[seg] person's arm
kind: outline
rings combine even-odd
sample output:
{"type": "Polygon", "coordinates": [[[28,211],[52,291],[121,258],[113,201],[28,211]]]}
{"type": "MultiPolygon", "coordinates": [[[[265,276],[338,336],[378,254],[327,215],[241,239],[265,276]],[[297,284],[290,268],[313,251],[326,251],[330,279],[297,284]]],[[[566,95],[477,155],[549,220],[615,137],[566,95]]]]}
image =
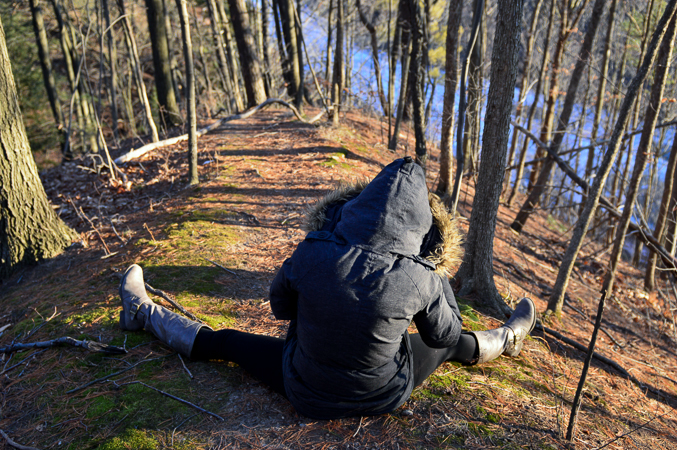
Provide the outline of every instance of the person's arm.
{"type": "MultiPolygon", "coordinates": [[[[440,282],[434,282],[428,294],[427,298],[432,298],[432,300],[424,304],[424,308],[414,316],[414,321],[422,339],[426,345],[432,348],[441,348],[453,346],[457,344],[461,331],[461,326],[460,313],[457,306],[455,311],[450,305],[449,298],[444,285],[444,280],[436,276],[435,278],[440,282]]],[[[455,301],[450,287],[447,282],[453,303],[455,306],[455,301]]]]}
{"type": "Polygon", "coordinates": [[[462,317],[452,289],[449,282],[448,278],[445,276],[441,277],[441,278],[444,295],[448,304],[458,319],[462,325],[462,317]]]}
{"type": "Polygon", "coordinates": [[[292,284],[292,264],[291,259],[287,259],[279,270],[271,285],[270,292],[270,305],[273,313],[278,320],[292,320],[297,318],[297,312],[298,293],[294,288],[292,284]]]}

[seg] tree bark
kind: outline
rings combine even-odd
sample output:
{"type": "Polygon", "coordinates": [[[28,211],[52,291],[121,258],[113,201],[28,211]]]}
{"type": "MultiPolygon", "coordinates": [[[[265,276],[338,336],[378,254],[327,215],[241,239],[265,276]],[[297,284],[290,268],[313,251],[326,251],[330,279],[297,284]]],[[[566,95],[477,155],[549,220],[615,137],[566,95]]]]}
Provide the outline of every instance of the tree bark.
{"type": "Polygon", "coordinates": [[[235,37],[239,52],[245,89],[247,96],[247,101],[248,107],[252,107],[265,101],[266,97],[260,62],[256,50],[254,36],[251,29],[247,7],[244,0],[228,0],[231,17],[235,33],[235,37]]]}
{"type": "Polygon", "coordinates": [[[183,124],[173,87],[169,47],[168,38],[162,0],[145,0],[147,17],[152,50],[155,82],[161,119],[164,125],[173,126],[183,124]]]}
{"type": "MultiPolygon", "coordinates": [[[[562,261],[554,287],[548,302],[547,310],[558,315],[561,314],[565,294],[572,269],[593,215],[597,207],[613,162],[616,158],[620,146],[622,134],[627,124],[632,106],[656,56],[657,50],[666,31],[668,23],[677,8],[677,0],[670,0],[654,32],[646,54],[636,75],[627,90],[611,139],[595,177],[583,210],[574,228],[571,239],[562,261]]],[[[624,236],[627,224],[621,233],[621,226],[617,230],[617,236],[624,236]]],[[[629,206],[623,211],[629,215],[633,208],[629,206]]],[[[611,293],[611,285],[607,291],[611,293]]]]}
{"type": "Polygon", "coordinates": [[[102,0],[102,6],[104,19],[104,23],[106,35],[106,44],[108,56],[110,73],[107,78],[110,97],[112,128],[115,142],[117,146],[119,141],[118,119],[119,115],[117,105],[117,89],[118,83],[117,76],[117,54],[115,40],[113,32],[113,27],[111,23],[110,15],[109,0],[102,0]]]}
{"type": "Polygon", "coordinates": [[[5,278],[21,266],[32,264],[44,259],[53,257],[76,238],[77,234],[63,223],[54,212],[48,201],[39,177],[30,148],[18,102],[18,97],[7,50],[3,25],[0,21],[0,146],[3,150],[0,154],[0,280],[5,278]]]}
{"type": "Polygon", "coordinates": [[[464,259],[456,277],[462,284],[460,296],[474,291],[485,301],[487,305],[505,313],[508,309],[497,290],[493,278],[493,241],[502,184],[505,171],[512,101],[516,82],[521,29],[523,2],[519,0],[498,0],[498,11],[491,66],[491,75],[483,138],[483,149],[477,184],[469,226],[464,259]]]}
{"type": "MultiPolygon", "coordinates": [[[[567,130],[575,102],[579,84],[585,68],[591,57],[592,46],[605,4],[605,0],[595,0],[590,20],[578,58],[570,80],[561,114],[558,120],[558,128],[551,145],[554,151],[558,152],[567,130]]],[[[552,158],[548,158],[544,163],[537,180],[533,185],[531,192],[511,225],[512,230],[520,233],[527,220],[539,203],[542,194],[545,188],[555,162],[552,158]]],[[[548,141],[541,138],[542,142],[548,141]]]]}
{"type": "Polygon", "coordinates": [[[458,78],[458,60],[459,30],[461,21],[463,1],[459,0],[450,0],[447,26],[445,72],[445,86],[442,117],[440,151],[440,157],[439,180],[436,192],[443,197],[451,195],[453,154],[452,150],[454,119],[454,108],[458,78]]]}

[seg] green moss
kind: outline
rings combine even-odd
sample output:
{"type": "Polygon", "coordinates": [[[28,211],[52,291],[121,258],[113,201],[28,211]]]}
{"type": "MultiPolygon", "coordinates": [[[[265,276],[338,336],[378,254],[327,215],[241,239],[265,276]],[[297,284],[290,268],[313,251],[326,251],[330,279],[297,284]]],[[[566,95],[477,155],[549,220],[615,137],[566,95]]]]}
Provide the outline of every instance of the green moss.
{"type": "Polygon", "coordinates": [[[86,417],[91,418],[99,417],[109,411],[115,406],[115,402],[111,398],[107,396],[99,396],[94,398],[94,401],[92,402],[87,410],[86,417]]]}
{"type": "Polygon", "coordinates": [[[560,221],[556,219],[551,215],[549,214],[547,218],[547,227],[551,230],[561,233],[563,233],[567,231],[567,227],[560,222],[560,221]]]}
{"type": "Polygon", "coordinates": [[[157,450],[159,445],[158,441],[145,431],[133,429],[127,429],[122,435],[112,438],[97,448],[97,450],[157,450]]]}

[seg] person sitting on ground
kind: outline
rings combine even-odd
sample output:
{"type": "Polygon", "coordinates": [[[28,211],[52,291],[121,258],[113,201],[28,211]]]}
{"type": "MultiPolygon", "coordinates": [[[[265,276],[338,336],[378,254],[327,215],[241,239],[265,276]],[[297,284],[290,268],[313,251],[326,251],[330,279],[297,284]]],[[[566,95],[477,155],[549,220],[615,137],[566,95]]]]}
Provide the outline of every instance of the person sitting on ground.
{"type": "Polygon", "coordinates": [[[527,298],[522,299],[508,321],[496,330],[462,332],[462,318],[447,277],[450,269],[459,261],[461,238],[453,221],[438,197],[428,192],[423,169],[408,157],[390,163],[369,183],[340,188],[323,199],[309,212],[306,237],[283,264],[270,287],[270,306],[277,319],[290,321],[286,340],[229,329],[215,331],[172,312],[152,302],[145,292],[142,269],[137,265],[130,266],[122,278],[120,293],[123,309],[120,316],[120,328],[131,331],[145,329],[179,353],[194,360],[221,360],[233,362],[289,400],[300,414],[317,419],[330,419],[392,412],[406,401],[414,388],[419,385],[445,361],[454,361],[469,365],[490,361],[504,354],[516,356],[536,322],[534,302],[527,298]],[[407,330],[413,320],[419,333],[408,334],[407,330]]]}

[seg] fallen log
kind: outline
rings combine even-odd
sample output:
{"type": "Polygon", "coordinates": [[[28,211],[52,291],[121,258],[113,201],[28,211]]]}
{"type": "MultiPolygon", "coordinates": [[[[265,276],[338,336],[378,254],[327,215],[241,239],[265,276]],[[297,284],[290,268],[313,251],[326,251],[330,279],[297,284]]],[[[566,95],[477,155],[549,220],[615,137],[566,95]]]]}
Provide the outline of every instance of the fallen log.
{"type": "MultiPolygon", "coordinates": [[[[303,118],[295,106],[283,100],[276,98],[269,98],[262,103],[244,112],[226,117],[217,121],[212,124],[197,131],[197,138],[217,128],[224,123],[235,120],[244,119],[250,117],[262,109],[273,104],[278,104],[289,108],[294,114],[298,120],[304,123],[312,124],[318,121],[326,112],[333,108],[330,107],[309,120],[303,118]]],[[[156,149],[166,147],[188,139],[188,134],[184,134],[176,137],[148,144],[127,153],[114,160],[115,164],[122,164],[128,162],[156,149]]]]}
{"type": "Polygon", "coordinates": [[[100,343],[99,342],[84,340],[79,340],[69,337],[63,337],[52,340],[30,343],[19,343],[0,348],[0,353],[12,353],[17,351],[35,348],[45,348],[62,345],[70,345],[76,347],[80,347],[93,352],[98,352],[110,354],[124,354],[128,352],[124,348],[100,343]]]}

